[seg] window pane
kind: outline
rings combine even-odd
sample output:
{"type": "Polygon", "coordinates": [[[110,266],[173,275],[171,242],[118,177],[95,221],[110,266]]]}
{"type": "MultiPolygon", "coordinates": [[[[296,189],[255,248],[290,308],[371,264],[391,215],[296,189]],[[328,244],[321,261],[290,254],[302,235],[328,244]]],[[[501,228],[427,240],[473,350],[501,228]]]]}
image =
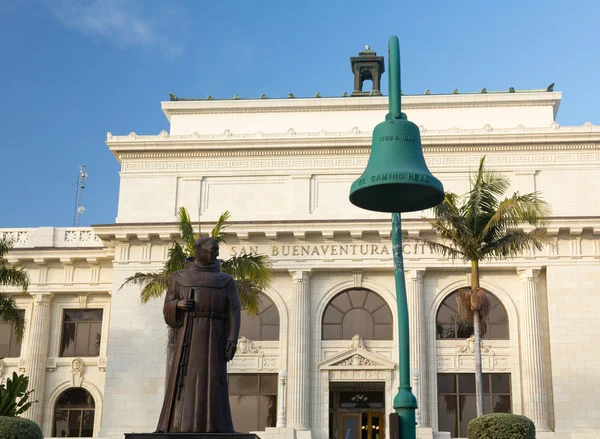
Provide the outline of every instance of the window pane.
{"type": "Polygon", "coordinates": [[[496,306],[492,308],[489,314],[488,319],[490,323],[504,323],[508,322],[507,314],[504,307],[501,303],[498,302],[496,306]]]}
{"type": "Polygon", "coordinates": [[[68,410],[56,410],[54,420],[54,427],[53,436],[58,437],[67,437],[67,424],[68,410]]]}
{"type": "Polygon", "coordinates": [[[438,374],[438,393],[456,393],[456,379],[454,374],[438,374]]]}
{"type": "Polygon", "coordinates": [[[489,335],[489,339],[497,339],[504,340],[509,339],[509,332],[507,323],[502,323],[498,324],[489,324],[488,331],[489,335]]]}
{"type": "Polygon", "coordinates": [[[367,295],[367,299],[364,305],[364,308],[371,312],[372,312],[384,305],[385,303],[381,297],[380,297],[376,294],[371,293],[367,295]]]}
{"type": "Polygon", "coordinates": [[[0,323],[0,357],[10,357],[10,344],[12,332],[12,328],[10,324],[4,323],[0,323]]]}
{"type": "Polygon", "coordinates": [[[100,350],[101,336],[102,322],[94,322],[90,324],[90,332],[89,345],[88,350],[89,356],[99,356],[100,350]]]}
{"type": "Polygon", "coordinates": [[[64,311],[64,322],[71,321],[75,322],[82,321],[102,321],[103,309],[69,309],[64,311]]]}
{"type": "Polygon", "coordinates": [[[456,338],[455,329],[455,325],[453,324],[445,324],[437,323],[436,327],[437,335],[437,339],[452,339],[456,338]]]}
{"type": "Polygon", "coordinates": [[[261,322],[259,317],[253,316],[249,316],[244,310],[241,314],[240,336],[243,336],[251,340],[260,340],[261,336],[260,332],[260,328],[261,322]]]}
{"type": "Polygon", "coordinates": [[[265,396],[263,395],[259,397],[259,430],[264,431],[266,427],[275,427],[276,423],[277,415],[277,397],[274,395],[265,396]]]}
{"type": "Polygon", "coordinates": [[[455,320],[456,312],[451,309],[444,303],[440,306],[437,317],[437,321],[441,323],[453,323],[455,320]]]}
{"type": "Polygon", "coordinates": [[[82,412],[81,410],[70,410],[68,418],[68,437],[80,437],[80,431],[82,412]]]}
{"type": "Polygon", "coordinates": [[[501,393],[510,394],[510,374],[491,374],[492,386],[492,393],[501,393]]]}
{"type": "Polygon", "coordinates": [[[333,307],[329,306],[324,314],[323,323],[328,324],[337,324],[341,323],[344,315],[340,311],[333,307]]]}
{"type": "Polygon", "coordinates": [[[482,374],[483,378],[482,379],[482,390],[484,394],[489,394],[490,392],[490,374],[482,374]]]}
{"type": "Polygon", "coordinates": [[[245,396],[231,395],[229,396],[233,425],[236,432],[246,433],[259,430],[258,413],[258,395],[249,395],[245,396]]]}
{"type": "Polygon", "coordinates": [[[57,403],[57,407],[62,409],[67,408],[94,408],[95,404],[93,398],[85,389],[79,388],[72,388],[62,393],[57,403]]]}
{"type": "Polygon", "coordinates": [[[468,422],[476,417],[476,395],[459,395],[459,422],[459,437],[467,437],[467,431],[468,422]]]}
{"type": "Polygon", "coordinates": [[[460,339],[464,339],[468,338],[475,333],[472,325],[468,324],[457,324],[457,338],[460,339]]]}
{"type": "Polygon", "coordinates": [[[495,413],[511,413],[511,400],[510,395],[492,395],[492,411],[495,413]]]}
{"type": "Polygon", "coordinates": [[[272,374],[265,374],[260,376],[260,394],[265,395],[273,395],[277,394],[278,375],[272,374]]]}
{"type": "Polygon", "coordinates": [[[10,357],[17,358],[21,356],[21,345],[22,341],[18,341],[16,332],[11,326],[11,332],[10,353],[9,351],[10,357]]]}
{"type": "Polygon", "coordinates": [[[466,393],[475,393],[475,374],[459,374],[458,377],[459,386],[458,389],[461,394],[466,393]]]}
{"type": "Polygon", "coordinates": [[[229,393],[232,395],[258,395],[258,375],[254,374],[229,374],[229,393]]]}
{"type": "Polygon", "coordinates": [[[452,437],[458,437],[457,412],[457,397],[454,395],[440,395],[438,398],[438,424],[439,422],[438,431],[446,431],[450,432],[452,437]]]}
{"type": "Polygon", "coordinates": [[[345,312],[351,309],[352,307],[349,300],[347,293],[343,293],[338,296],[332,300],[331,304],[338,308],[340,311],[345,312]]]}
{"type": "Polygon", "coordinates": [[[389,308],[390,307],[384,306],[379,309],[373,313],[373,317],[375,321],[375,323],[382,324],[392,324],[393,321],[391,312],[389,308]]]}
{"type": "Polygon", "coordinates": [[[60,356],[66,357],[70,357],[74,356],[75,352],[75,343],[76,327],[76,323],[71,322],[67,322],[65,316],[65,322],[63,325],[63,330],[61,344],[61,351],[60,356]]]}
{"type": "Polygon", "coordinates": [[[366,340],[372,340],[374,336],[374,330],[373,319],[367,311],[360,309],[355,309],[348,311],[344,317],[342,325],[342,339],[347,340],[351,340],[353,336],[357,334],[366,340]]]}
{"type": "Polygon", "coordinates": [[[94,412],[95,411],[89,410],[83,410],[83,420],[82,424],[81,437],[93,437],[94,412]]]}
{"type": "Polygon", "coordinates": [[[368,292],[364,290],[353,290],[348,292],[350,299],[353,308],[362,308],[364,304],[367,297],[368,292]]]}
{"type": "Polygon", "coordinates": [[[260,319],[261,317],[262,324],[279,324],[279,315],[276,306],[272,306],[270,307],[260,314],[260,319]]]}
{"type": "Polygon", "coordinates": [[[341,334],[341,325],[323,325],[323,333],[322,338],[325,340],[338,340],[342,339],[341,334]]]}
{"type": "Polygon", "coordinates": [[[259,294],[259,296],[260,304],[258,308],[258,312],[259,314],[266,310],[268,308],[274,305],[273,301],[267,296],[263,294],[259,294]]]}
{"type": "Polygon", "coordinates": [[[75,342],[75,356],[90,356],[88,349],[90,340],[90,323],[86,322],[85,323],[79,322],[77,324],[75,342]]]}
{"type": "Polygon", "coordinates": [[[393,338],[393,327],[390,323],[390,325],[375,325],[375,334],[374,339],[379,340],[392,340],[393,338]]]}
{"type": "Polygon", "coordinates": [[[262,334],[260,340],[269,341],[275,340],[279,340],[279,325],[263,325],[262,328],[262,334]]]}

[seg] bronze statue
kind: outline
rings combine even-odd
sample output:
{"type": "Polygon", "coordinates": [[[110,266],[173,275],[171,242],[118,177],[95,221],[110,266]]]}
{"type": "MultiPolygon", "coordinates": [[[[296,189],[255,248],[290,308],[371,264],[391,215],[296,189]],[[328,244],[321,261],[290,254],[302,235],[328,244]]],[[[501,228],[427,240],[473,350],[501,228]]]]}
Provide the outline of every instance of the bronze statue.
{"type": "Polygon", "coordinates": [[[204,236],[194,242],[195,259],[186,261],[184,269],[173,273],[169,282],[163,310],[166,323],[177,331],[174,353],[167,384],[163,406],[156,433],[234,433],[229,402],[227,375],[227,362],[233,359],[236,349],[240,325],[240,304],[235,281],[231,276],[221,272],[218,256],[219,250],[217,241],[204,236]]]}

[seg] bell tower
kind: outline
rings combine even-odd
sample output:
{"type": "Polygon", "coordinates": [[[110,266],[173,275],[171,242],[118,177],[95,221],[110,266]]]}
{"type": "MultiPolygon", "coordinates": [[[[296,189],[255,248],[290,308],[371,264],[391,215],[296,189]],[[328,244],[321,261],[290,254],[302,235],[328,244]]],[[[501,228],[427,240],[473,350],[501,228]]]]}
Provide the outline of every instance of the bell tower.
{"type": "Polygon", "coordinates": [[[351,96],[368,96],[370,95],[381,96],[380,87],[381,75],[385,72],[384,61],[384,57],[380,56],[377,56],[376,52],[371,50],[369,45],[367,45],[364,51],[359,51],[359,56],[350,58],[352,70],[354,74],[354,90],[351,96]],[[371,80],[373,84],[373,88],[372,92],[367,91],[363,91],[363,84],[365,80],[371,80]]]}

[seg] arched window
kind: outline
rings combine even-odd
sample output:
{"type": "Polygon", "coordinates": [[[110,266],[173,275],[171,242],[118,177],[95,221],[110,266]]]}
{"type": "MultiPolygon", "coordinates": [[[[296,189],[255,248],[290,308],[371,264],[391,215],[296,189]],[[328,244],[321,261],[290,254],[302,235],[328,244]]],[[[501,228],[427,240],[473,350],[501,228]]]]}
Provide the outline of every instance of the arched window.
{"type": "Polygon", "coordinates": [[[393,320],[391,310],[385,301],[377,294],[368,290],[360,289],[353,289],[341,293],[334,297],[325,309],[322,324],[322,340],[351,340],[354,335],[359,335],[366,340],[393,340],[393,320]]]}
{"type": "Polygon", "coordinates": [[[260,294],[260,304],[257,316],[251,316],[244,312],[241,313],[241,319],[240,336],[243,336],[253,341],[266,341],[279,340],[279,327],[280,323],[279,314],[277,308],[271,299],[264,294],[260,294]]]}
{"type": "MultiPolygon", "coordinates": [[[[437,339],[466,339],[473,335],[473,328],[471,324],[462,324],[458,322],[457,292],[454,292],[445,298],[438,310],[436,318],[436,331],[437,339]]],[[[499,300],[495,296],[488,292],[488,296],[490,300],[490,311],[487,320],[487,330],[481,339],[509,339],[509,330],[507,313],[505,308],[499,300]]]]}
{"type": "Polygon", "coordinates": [[[95,411],[95,405],[93,397],[84,388],[71,388],[61,394],[56,404],[54,416],[53,429],[53,437],[92,437],[95,411]]]}

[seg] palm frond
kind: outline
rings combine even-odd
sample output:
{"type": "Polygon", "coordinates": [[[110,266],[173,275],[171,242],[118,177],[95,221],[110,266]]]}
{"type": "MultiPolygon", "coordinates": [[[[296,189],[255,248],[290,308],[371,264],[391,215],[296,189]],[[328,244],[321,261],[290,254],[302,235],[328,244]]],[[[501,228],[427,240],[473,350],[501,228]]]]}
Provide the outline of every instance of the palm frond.
{"type": "Polygon", "coordinates": [[[5,321],[12,324],[13,327],[18,340],[21,340],[24,334],[25,322],[24,314],[21,311],[14,300],[3,295],[0,295],[0,317],[5,321]]]}
{"type": "Polygon", "coordinates": [[[224,231],[227,226],[226,222],[230,219],[231,215],[229,211],[224,211],[220,216],[211,233],[211,237],[220,243],[226,243],[226,234],[224,231]]]}
{"type": "Polygon", "coordinates": [[[258,312],[261,303],[260,300],[260,295],[263,291],[255,286],[253,283],[246,280],[236,280],[236,285],[240,302],[240,306],[245,312],[251,316],[256,316],[258,312]]]}
{"type": "Polygon", "coordinates": [[[464,259],[464,254],[458,249],[448,245],[442,243],[427,239],[423,238],[407,237],[403,237],[403,241],[410,242],[420,243],[425,245],[429,248],[432,253],[438,253],[445,257],[449,257],[452,259],[460,258],[464,259]]]}
{"type": "Polygon", "coordinates": [[[155,273],[143,273],[139,272],[125,279],[123,283],[119,289],[121,289],[125,286],[130,284],[134,285],[143,286],[140,294],[141,303],[145,303],[152,298],[158,298],[162,296],[167,289],[168,281],[170,277],[170,273],[161,272],[155,273]]]}
{"type": "Polygon", "coordinates": [[[188,248],[193,248],[194,242],[195,240],[193,227],[191,221],[191,219],[187,210],[185,207],[180,207],[177,214],[178,225],[182,239],[188,248]]]}
{"type": "Polygon", "coordinates": [[[490,243],[486,244],[482,247],[482,253],[489,258],[501,256],[504,257],[515,257],[527,250],[542,250],[543,244],[551,239],[546,230],[542,228],[537,228],[529,232],[519,231],[510,231],[500,238],[490,243]]]}
{"type": "Polygon", "coordinates": [[[6,238],[2,238],[1,240],[0,238],[0,260],[4,258],[4,256],[8,254],[9,251],[13,249],[13,241],[6,238]]]}
{"type": "Polygon", "coordinates": [[[27,291],[29,284],[29,276],[25,269],[17,265],[9,268],[4,265],[0,267],[0,286],[12,286],[21,287],[25,291],[27,291]]]}
{"type": "Polygon", "coordinates": [[[477,238],[482,241],[490,242],[501,236],[506,230],[518,227],[524,224],[529,224],[535,226],[542,226],[546,224],[546,219],[550,214],[550,209],[548,203],[540,199],[538,193],[532,193],[521,195],[517,191],[511,198],[507,198],[500,202],[496,210],[490,217],[477,238]]]}
{"type": "Polygon", "coordinates": [[[235,256],[223,262],[221,267],[223,272],[229,274],[236,280],[250,282],[256,286],[260,290],[264,290],[270,287],[273,279],[273,274],[271,266],[267,255],[245,254],[246,255],[235,256]]]}
{"type": "Polygon", "coordinates": [[[163,272],[170,274],[176,271],[183,269],[185,262],[188,257],[192,257],[193,251],[190,255],[187,251],[187,247],[185,250],[178,242],[174,242],[168,251],[167,259],[164,264],[163,268],[163,272]]]}

